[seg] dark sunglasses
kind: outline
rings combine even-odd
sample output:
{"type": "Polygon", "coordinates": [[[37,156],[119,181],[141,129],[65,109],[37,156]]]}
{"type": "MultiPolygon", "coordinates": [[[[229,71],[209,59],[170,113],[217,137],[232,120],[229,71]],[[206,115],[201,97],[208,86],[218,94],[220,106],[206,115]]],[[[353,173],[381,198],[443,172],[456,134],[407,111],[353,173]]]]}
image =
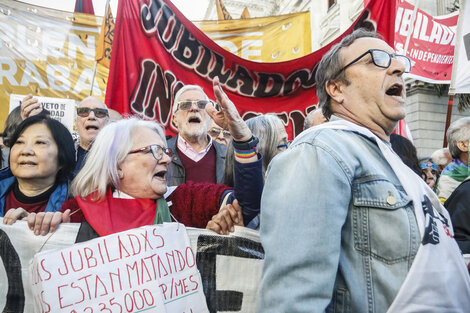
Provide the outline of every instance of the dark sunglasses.
{"type": "Polygon", "coordinates": [[[173,154],[172,150],[169,148],[165,148],[159,145],[155,144],[154,144],[142,148],[130,151],[128,154],[141,153],[141,152],[146,153],[152,153],[153,157],[159,162],[162,158],[164,153],[168,155],[171,158],[173,154]]]}
{"type": "Polygon", "coordinates": [[[438,171],[437,165],[433,163],[422,162],[421,164],[420,162],[420,167],[423,171],[424,170],[430,167],[433,170],[438,171]]]}
{"type": "Polygon", "coordinates": [[[212,101],[208,100],[193,100],[195,101],[189,100],[186,100],[178,102],[178,109],[181,110],[189,110],[191,109],[193,104],[195,104],[197,108],[201,110],[205,109],[206,105],[210,103],[212,103],[212,101]]]}
{"type": "Polygon", "coordinates": [[[214,138],[218,137],[222,131],[224,138],[229,139],[230,139],[231,135],[229,131],[225,130],[222,130],[217,128],[211,128],[209,131],[209,135],[214,138]]]}
{"type": "Polygon", "coordinates": [[[335,77],[347,68],[355,63],[365,56],[369,54],[371,55],[373,63],[378,67],[383,68],[388,68],[391,63],[391,59],[393,58],[399,61],[403,64],[405,68],[404,72],[407,73],[411,72],[411,61],[408,57],[403,55],[391,54],[383,50],[377,49],[369,49],[358,57],[339,70],[335,77]]]}
{"type": "Polygon", "coordinates": [[[84,118],[89,116],[90,112],[92,111],[94,114],[96,118],[104,118],[108,116],[108,111],[107,109],[97,108],[91,109],[93,108],[84,107],[80,107],[78,108],[77,109],[77,115],[84,118]]]}

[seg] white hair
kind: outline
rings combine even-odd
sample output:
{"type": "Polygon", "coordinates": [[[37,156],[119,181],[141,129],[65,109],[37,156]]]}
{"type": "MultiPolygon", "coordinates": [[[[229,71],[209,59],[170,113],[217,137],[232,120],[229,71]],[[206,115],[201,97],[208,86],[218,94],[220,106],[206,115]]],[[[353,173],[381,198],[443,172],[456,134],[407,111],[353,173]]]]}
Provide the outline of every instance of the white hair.
{"type": "Polygon", "coordinates": [[[101,104],[103,104],[104,107],[107,108],[107,105],[100,99],[94,96],[89,96],[80,101],[79,106],[80,106],[85,102],[91,100],[95,101],[101,104]]]}
{"type": "Polygon", "coordinates": [[[88,153],[83,167],[75,178],[72,183],[72,191],[75,196],[85,197],[96,191],[96,198],[92,200],[99,200],[104,198],[107,188],[111,186],[120,190],[120,181],[118,171],[118,165],[124,161],[133,146],[132,136],[137,128],[144,127],[154,130],[161,138],[166,148],[166,140],[162,126],[155,122],[132,117],[132,118],[120,120],[105,126],[99,133],[94,142],[92,147],[88,153]]]}
{"type": "Polygon", "coordinates": [[[175,94],[174,98],[172,112],[173,110],[173,114],[175,114],[178,108],[178,103],[181,96],[184,92],[191,90],[196,90],[201,92],[204,96],[206,100],[209,100],[208,96],[205,93],[201,87],[197,85],[186,85],[179,89],[178,92],[175,94]]]}
{"type": "Polygon", "coordinates": [[[433,152],[431,155],[432,162],[436,164],[437,165],[443,166],[447,165],[449,161],[447,157],[446,156],[446,152],[450,151],[449,150],[448,148],[442,148],[433,152]]]}

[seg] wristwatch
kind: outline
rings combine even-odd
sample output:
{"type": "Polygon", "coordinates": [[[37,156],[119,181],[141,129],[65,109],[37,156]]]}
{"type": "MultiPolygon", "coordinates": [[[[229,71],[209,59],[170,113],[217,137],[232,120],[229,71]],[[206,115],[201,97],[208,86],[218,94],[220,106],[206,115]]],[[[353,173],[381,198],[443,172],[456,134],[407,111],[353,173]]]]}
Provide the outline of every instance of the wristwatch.
{"type": "Polygon", "coordinates": [[[240,150],[250,150],[257,146],[258,142],[259,144],[259,140],[256,136],[252,135],[252,137],[247,141],[241,142],[233,140],[232,139],[233,146],[235,149],[240,150]]]}

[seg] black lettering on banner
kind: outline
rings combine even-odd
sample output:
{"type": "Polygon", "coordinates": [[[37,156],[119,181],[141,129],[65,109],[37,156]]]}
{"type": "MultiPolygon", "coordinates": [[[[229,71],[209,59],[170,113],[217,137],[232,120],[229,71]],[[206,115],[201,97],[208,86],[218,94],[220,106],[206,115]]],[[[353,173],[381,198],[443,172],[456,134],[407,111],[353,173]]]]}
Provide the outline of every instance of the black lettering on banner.
{"type": "Polygon", "coordinates": [[[226,84],[228,87],[235,91],[239,91],[241,94],[245,94],[250,95],[253,93],[253,88],[254,82],[246,68],[240,65],[237,65],[237,68],[234,76],[227,81],[226,84]]]}
{"type": "Polygon", "coordinates": [[[169,121],[173,96],[184,85],[179,81],[177,81],[173,73],[166,71],[164,73],[160,65],[149,59],[146,59],[140,62],[141,65],[139,79],[131,95],[130,107],[136,113],[152,119],[159,120],[163,125],[167,125],[168,121],[169,121]]]}
{"type": "Polygon", "coordinates": [[[434,208],[429,198],[425,194],[423,203],[422,201],[422,206],[424,213],[424,217],[426,222],[422,242],[423,246],[427,244],[432,244],[434,245],[439,244],[440,240],[439,236],[439,232],[436,220],[440,220],[444,226],[449,227],[448,219],[443,216],[436,210],[434,208]]]}
{"type": "Polygon", "coordinates": [[[182,34],[179,40],[178,44],[177,49],[173,50],[173,54],[174,58],[178,60],[182,63],[185,64],[191,68],[195,68],[199,53],[199,47],[202,46],[192,35],[185,27],[182,34]]]}
{"type": "Polygon", "coordinates": [[[7,312],[22,313],[24,310],[25,301],[24,292],[22,281],[21,263],[18,255],[8,236],[4,231],[0,229],[0,256],[2,260],[8,280],[8,290],[6,298],[6,303],[3,312],[7,312]]]}
{"type": "Polygon", "coordinates": [[[278,74],[258,73],[259,79],[258,85],[253,96],[262,98],[267,97],[273,97],[279,95],[284,83],[285,79],[280,75],[278,74]]]}
{"type": "Polygon", "coordinates": [[[216,278],[217,276],[216,261],[218,255],[231,256],[252,259],[264,259],[264,251],[260,243],[241,237],[230,238],[217,236],[199,235],[197,245],[196,261],[202,278],[204,295],[205,294],[209,312],[214,313],[221,311],[240,311],[242,306],[243,296],[242,292],[227,290],[216,290],[216,278]]]}

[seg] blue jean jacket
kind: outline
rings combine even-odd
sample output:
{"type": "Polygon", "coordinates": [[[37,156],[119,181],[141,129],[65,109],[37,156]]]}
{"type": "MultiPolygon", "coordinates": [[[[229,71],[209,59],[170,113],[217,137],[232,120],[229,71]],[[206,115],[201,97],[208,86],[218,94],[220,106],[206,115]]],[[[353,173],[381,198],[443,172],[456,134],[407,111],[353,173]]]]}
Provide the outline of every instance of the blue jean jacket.
{"type": "Polygon", "coordinates": [[[261,240],[266,253],[258,304],[259,312],[386,312],[394,299],[410,268],[419,247],[420,237],[412,203],[389,164],[382,156],[377,145],[368,138],[353,132],[329,129],[312,129],[293,143],[288,150],[276,156],[269,167],[261,204],[261,240]]]}
{"type": "MultiPolygon", "coordinates": [[[[8,167],[0,171],[0,217],[4,217],[5,207],[5,199],[12,187],[15,179],[15,178],[8,167]]],[[[45,210],[45,212],[55,212],[60,210],[63,203],[67,198],[68,190],[67,184],[63,183],[58,185],[51,195],[45,210]]]]}

